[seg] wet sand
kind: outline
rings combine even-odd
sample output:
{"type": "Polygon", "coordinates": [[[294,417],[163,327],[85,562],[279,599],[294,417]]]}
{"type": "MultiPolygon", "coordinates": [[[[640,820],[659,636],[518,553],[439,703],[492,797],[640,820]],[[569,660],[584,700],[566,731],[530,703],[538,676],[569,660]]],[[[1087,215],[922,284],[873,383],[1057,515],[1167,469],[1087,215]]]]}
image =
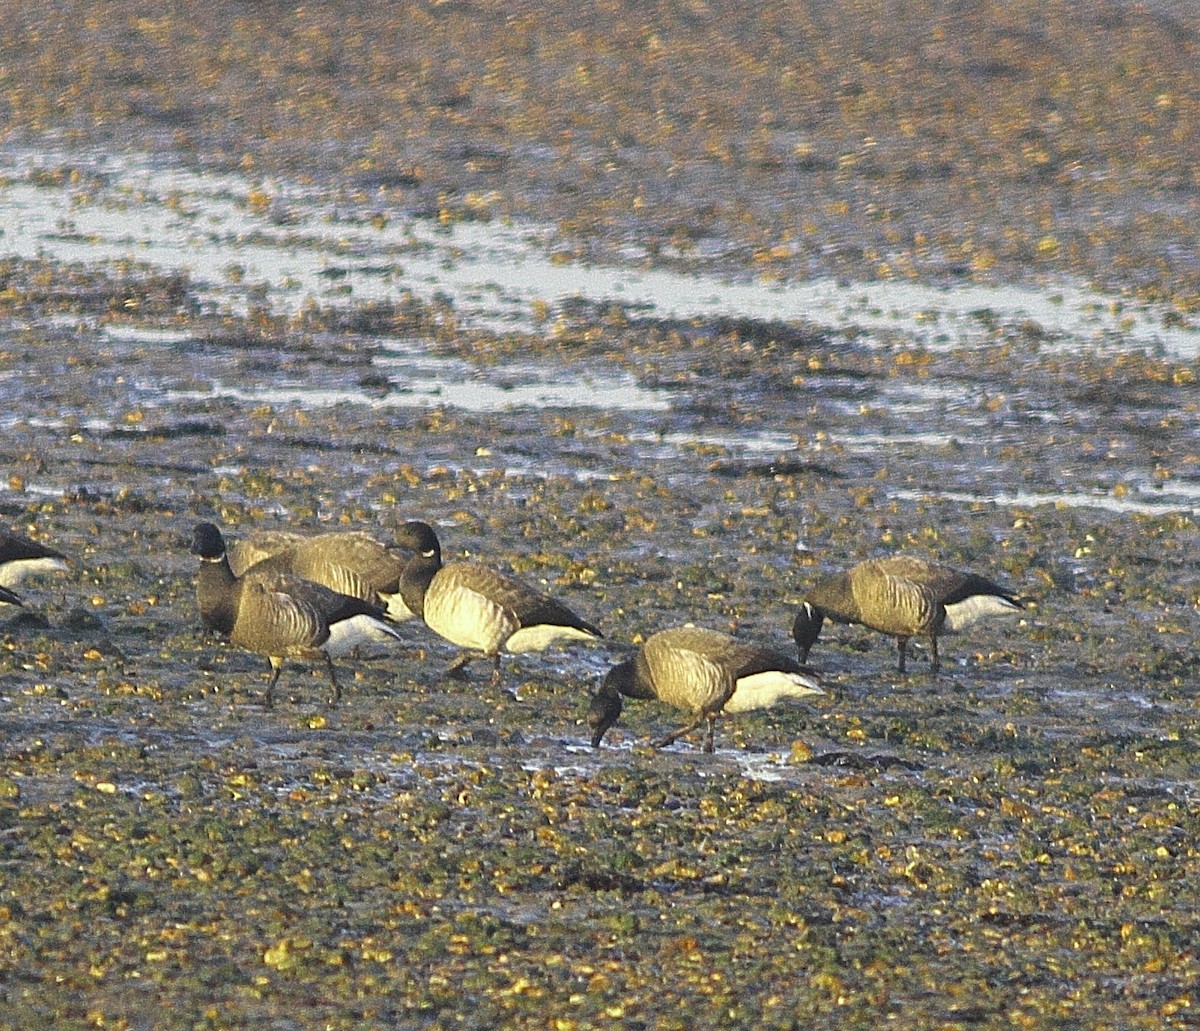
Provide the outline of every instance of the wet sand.
{"type": "MultiPolygon", "coordinates": [[[[0,265],[4,523],[55,543],[73,558],[70,575],[25,583],[28,611],[0,624],[0,1024],[57,1027],[1191,1027],[1196,980],[1196,356],[1049,331],[1035,320],[977,312],[971,339],[734,317],[679,318],[619,303],[557,301],[526,327],[472,321],[450,300],[354,296],[296,306],[283,294],[130,264],[8,258],[0,265]],[[267,665],[199,630],[186,538],[194,522],[213,518],[233,535],[256,528],[367,527],[383,532],[414,515],[438,523],[446,552],[479,556],[537,582],[600,624],[609,642],[560,654],[509,659],[498,689],[479,671],[469,683],[440,676],[452,649],[411,626],[406,648],[343,664],[343,702],[330,708],[323,669],[289,665],[273,711],[261,705],[267,665]],[[910,550],[1001,579],[1030,599],[1024,617],[945,640],[939,677],[920,653],[902,678],[888,639],[856,628],[828,628],[812,655],[831,695],[812,704],[722,720],[713,757],[693,738],[661,752],[646,743],[677,725],[678,714],[632,701],[597,753],[579,722],[604,669],[647,632],[687,620],[789,648],[788,626],[806,586],[824,573],[877,553],[910,550]],[[469,405],[463,383],[524,397],[539,375],[587,388],[596,376],[617,377],[636,402],[469,405]],[[443,363],[444,403],[398,346],[443,363]]],[[[81,14],[31,41],[34,58],[68,51],[80,33],[110,49],[83,51],[38,73],[61,88],[99,68],[106,89],[39,123],[32,93],[12,94],[23,146],[37,132],[56,128],[85,152],[119,137],[144,152],[152,138],[201,164],[295,176],[302,166],[328,196],[367,190],[353,208],[455,221],[536,211],[557,223],[566,262],[631,247],[646,266],[793,275],[871,273],[865,254],[890,229],[853,204],[816,247],[763,251],[805,196],[777,188],[799,166],[837,192],[877,181],[913,245],[925,219],[962,194],[950,159],[950,198],[918,176],[873,179],[790,137],[780,164],[749,162],[755,139],[778,151],[774,126],[752,85],[790,82],[777,58],[783,16],[730,32],[703,88],[679,69],[711,30],[712,8],[688,4],[654,41],[616,10],[534,17],[460,5],[406,12],[440,26],[424,78],[389,77],[380,57],[370,88],[398,105],[358,123],[351,105],[354,34],[369,8],[308,12],[253,5],[198,10],[185,33],[170,11],[121,30],[81,14]],[[679,143],[661,124],[630,118],[626,139],[589,100],[596,75],[632,76],[676,122],[700,95],[731,151],[716,153],[702,191],[669,172],[679,143]],[[574,66],[580,95],[564,95],[553,120],[530,82],[510,106],[488,106],[484,70],[514,84],[514,65],[495,65],[500,24],[519,67],[560,76],[574,66]],[[627,218],[611,214],[625,188],[662,190],[627,218]],[[500,198],[483,211],[466,201],[483,182],[500,198]],[[568,47],[555,19],[585,19],[568,47]],[[389,131],[388,118],[419,118],[407,136],[389,131]],[[315,126],[337,124],[340,137],[319,147],[315,126]],[[224,47],[203,46],[222,12],[224,47]]],[[[959,270],[976,281],[1035,281],[1043,273],[1101,280],[1180,304],[1193,288],[1187,270],[1170,265],[1190,241],[1177,220],[1166,225],[1175,248],[1121,232],[1056,254],[1013,236],[1032,198],[1071,196],[1069,147],[1032,177],[979,163],[999,200],[972,230],[995,245],[996,265],[959,270]]],[[[1046,76],[1050,55],[1083,27],[1080,81],[1093,81],[1101,42],[1121,39],[1129,65],[1156,48],[1165,74],[1190,50],[1191,34],[1142,11],[1116,9],[1081,23],[1020,8],[957,51],[918,11],[925,67],[958,68],[963,111],[980,79],[1017,100],[1046,76]],[[995,65],[977,66],[978,51],[1004,44],[995,65]]],[[[859,136],[884,86],[917,78],[910,98],[928,100],[934,80],[900,73],[901,39],[875,63],[828,63],[802,73],[840,84],[828,102],[859,136]]],[[[1170,187],[1170,152],[1131,158],[1108,203],[1126,229],[1170,187]]],[[[818,12],[843,48],[883,47],[869,11],[818,12]]],[[[1178,130],[1190,114],[1181,84],[1149,107],[1178,130]]],[[[1117,111],[1140,112],[1161,87],[1133,75],[1117,111]]],[[[889,142],[930,147],[932,125],[889,142]]],[[[930,279],[958,270],[958,256],[927,268],[930,279]]]]}

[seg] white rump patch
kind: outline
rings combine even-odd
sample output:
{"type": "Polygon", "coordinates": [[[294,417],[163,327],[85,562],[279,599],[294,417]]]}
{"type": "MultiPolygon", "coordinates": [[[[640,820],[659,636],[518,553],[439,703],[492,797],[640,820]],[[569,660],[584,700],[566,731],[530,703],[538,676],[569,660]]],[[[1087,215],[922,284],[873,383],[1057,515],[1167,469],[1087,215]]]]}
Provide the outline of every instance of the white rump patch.
{"type": "Polygon", "coordinates": [[[329,638],[321,649],[334,658],[345,655],[357,647],[370,644],[379,644],[402,639],[401,634],[392,627],[373,617],[363,614],[339,621],[331,625],[329,638]]]}
{"type": "Polygon", "coordinates": [[[767,671],[740,678],[736,683],[734,693],[724,706],[726,712],[736,713],[771,707],[781,700],[821,694],[825,693],[810,677],[800,674],[777,671],[767,671]]]}
{"type": "Polygon", "coordinates": [[[1005,615],[1021,611],[1021,607],[1003,598],[993,595],[981,594],[972,596],[961,602],[946,606],[946,618],[940,633],[955,633],[983,618],[996,615],[1005,615]]]}
{"type": "Polygon", "coordinates": [[[399,592],[392,594],[379,593],[379,599],[391,619],[397,622],[407,621],[414,618],[414,614],[404,602],[399,592]]]}
{"type": "Polygon", "coordinates": [[[65,572],[69,569],[63,561],[52,557],[39,558],[10,561],[0,567],[0,586],[9,587],[17,585],[27,576],[43,573],[58,572],[65,572]]]}
{"type": "Polygon", "coordinates": [[[595,634],[575,628],[551,625],[537,625],[520,629],[510,636],[505,644],[505,649],[511,653],[542,651],[556,642],[574,640],[596,640],[595,634]]]}

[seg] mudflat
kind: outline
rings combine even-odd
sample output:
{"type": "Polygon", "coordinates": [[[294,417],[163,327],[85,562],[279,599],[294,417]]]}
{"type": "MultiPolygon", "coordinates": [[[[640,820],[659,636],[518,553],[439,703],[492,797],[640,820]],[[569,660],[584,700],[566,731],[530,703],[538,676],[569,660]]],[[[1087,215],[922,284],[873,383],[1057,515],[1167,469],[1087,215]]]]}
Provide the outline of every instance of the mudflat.
{"type": "MultiPolygon", "coordinates": [[[[78,217],[44,231],[45,251],[0,261],[3,520],[69,554],[71,573],[23,582],[24,611],[0,613],[0,1024],[16,1027],[1184,1027],[1193,1025],[1197,960],[1196,488],[1200,480],[1195,347],[1194,29],[1170,5],[985,5],[960,15],[919,3],[902,23],[876,5],[624,5],[559,9],[456,5],[212,5],[147,12],[72,4],[10,11],[23,43],[5,54],[6,152],[55,154],[27,169],[8,164],[9,183],[70,200],[78,217]],[[470,555],[535,582],[605,630],[605,645],[506,659],[502,685],[441,675],[454,650],[410,623],[408,645],[340,663],[345,698],[331,708],[322,667],[289,662],[270,712],[261,705],[267,663],[201,632],[186,545],[193,523],[212,518],[233,538],[260,528],[388,530],[415,516],[436,523],[448,557],[470,555]],[[946,639],[935,678],[920,647],[901,677],[888,639],[859,628],[827,627],[811,656],[829,697],[721,720],[713,757],[693,739],[651,750],[679,714],[632,700],[598,752],[588,747],[587,695],[641,636],[688,620],[790,650],[789,625],[808,584],[862,558],[902,550],[1003,581],[1028,600],[1022,616],[946,639]],[[329,259],[321,295],[246,273],[245,247],[318,213],[349,233],[412,221],[454,231],[538,221],[553,263],[584,272],[605,262],[789,288],[815,276],[946,288],[914,321],[869,308],[843,320],[668,315],[638,303],[547,296],[509,326],[471,317],[469,297],[430,296],[405,276],[417,244],[379,275],[335,242],[291,241],[329,259]],[[222,264],[220,279],[162,262],[89,258],[88,209],[122,210],[103,161],[131,152],[228,180],[248,232],[205,235],[209,212],[176,205],[222,264]],[[1094,335],[996,309],[947,314],[967,285],[1054,289],[1088,281],[1115,328],[1094,335]],[[1158,320],[1166,345],[1121,327],[1158,320]],[[357,275],[391,284],[366,297],[357,275]]],[[[139,198],[125,194],[135,255],[139,198]]]]}

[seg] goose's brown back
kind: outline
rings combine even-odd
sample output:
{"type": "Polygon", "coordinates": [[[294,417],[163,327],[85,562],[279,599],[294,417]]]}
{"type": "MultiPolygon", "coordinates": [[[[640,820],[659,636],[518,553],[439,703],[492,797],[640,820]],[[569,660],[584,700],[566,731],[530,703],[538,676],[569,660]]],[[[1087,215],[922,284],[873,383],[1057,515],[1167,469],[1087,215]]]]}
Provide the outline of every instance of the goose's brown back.
{"type": "Polygon", "coordinates": [[[732,694],[736,680],[733,670],[738,661],[734,642],[725,635],[701,628],[681,627],[662,631],[651,636],[641,648],[634,673],[649,683],[655,696],[665,703],[695,714],[719,710],[732,694]]]}
{"type": "Polygon", "coordinates": [[[929,573],[929,565],[917,559],[900,556],[886,559],[867,560],[842,573],[836,574],[821,581],[804,597],[806,601],[822,610],[827,617],[839,622],[857,623],[892,636],[911,636],[935,632],[944,614],[934,589],[922,579],[929,573]]]}
{"type": "Polygon", "coordinates": [[[583,620],[564,605],[521,581],[485,566],[464,562],[443,565],[430,582],[424,597],[424,619],[429,626],[452,643],[493,655],[519,630],[540,626],[559,627],[580,631],[580,636],[601,636],[599,630],[583,620]]]}
{"type": "Polygon", "coordinates": [[[313,579],[343,593],[364,597],[352,591],[342,589],[317,577],[322,575],[332,577],[344,575],[347,585],[363,584],[373,593],[362,600],[374,600],[374,594],[392,594],[398,591],[400,578],[412,556],[409,552],[395,551],[368,534],[354,532],[321,535],[302,542],[296,546],[292,570],[298,575],[313,579]]]}
{"type": "Polygon", "coordinates": [[[329,639],[329,623],[339,618],[344,606],[340,597],[322,586],[297,577],[270,573],[250,575],[241,581],[235,621],[230,632],[230,642],[260,654],[297,657],[310,656],[329,639]]]}
{"type": "Polygon", "coordinates": [[[676,627],[654,634],[645,642],[638,659],[638,666],[660,700],[693,713],[716,711],[724,707],[733,694],[740,679],[769,671],[804,674],[806,670],[794,659],[770,648],[739,641],[721,632],[695,627],[676,627]]]}
{"type": "Polygon", "coordinates": [[[259,530],[248,536],[230,542],[226,550],[231,568],[235,576],[240,576],[255,566],[269,559],[289,553],[304,537],[300,534],[292,531],[276,530],[259,530]]]}

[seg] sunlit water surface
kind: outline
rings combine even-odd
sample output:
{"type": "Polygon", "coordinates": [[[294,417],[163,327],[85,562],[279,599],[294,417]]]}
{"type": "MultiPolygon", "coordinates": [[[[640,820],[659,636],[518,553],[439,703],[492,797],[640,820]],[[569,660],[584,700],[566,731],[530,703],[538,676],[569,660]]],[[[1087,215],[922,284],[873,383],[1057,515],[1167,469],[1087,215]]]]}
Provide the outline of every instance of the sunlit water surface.
{"type": "MultiPolygon", "coordinates": [[[[994,324],[1035,324],[1046,346],[1139,349],[1186,358],[1200,353],[1200,334],[1162,307],[1117,301],[1070,282],[1040,288],[963,286],[944,289],[905,283],[849,283],[830,279],[781,284],[630,267],[603,267],[552,260],[553,228],[495,222],[446,225],[389,212],[387,218],[374,217],[383,205],[366,196],[342,201],[297,183],[193,171],[169,160],[142,156],[13,151],[0,152],[0,254],[90,264],[130,261],[188,273],[206,306],[218,313],[242,314],[265,299],[275,312],[294,313],[313,301],[328,306],[396,299],[404,290],[424,299],[446,296],[465,323],[500,330],[540,331],[547,311],[568,298],[620,302],[652,316],[687,319],[729,316],[802,323],[839,332],[854,330],[858,342],[897,337],[931,349],[986,346],[994,324]]],[[[429,354],[411,341],[385,341],[374,363],[392,382],[387,390],[286,380],[249,384],[217,376],[186,388],[147,381],[138,385],[165,405],[212,397],[322,409],[346,403],[382,408],[447,406],[493,414],[520,407],[591,408],[652,414],[671,410],[673,391],[640,385],[632,376],[598,369],[582,375],[530,364],[498,370],[429,354]]],[[[906,420],[903,432],[880,433],[867,427],[840,442],[847,454],[868,449],[950,446],[954,434],[923,421],[926,412],[954,410],[957,433],[984,429],[965,389],[893,384],[881,400],[892,417],[906,420]]],[[[1121,497],[1093,490],[942,492],[945,499],[1099,507],[1121,512],[1197,511],[1197,491],[1175,484],[1148,484],[1121,497]]],[[[794,434],[696,428],[644,434],[640,441],[651,455],[706,445],[744,456],[780,454],[800,445],[794,434]]],[[[169,329],[105,327],[112,340],[169,346],[187,343],[169,329]]]]}

